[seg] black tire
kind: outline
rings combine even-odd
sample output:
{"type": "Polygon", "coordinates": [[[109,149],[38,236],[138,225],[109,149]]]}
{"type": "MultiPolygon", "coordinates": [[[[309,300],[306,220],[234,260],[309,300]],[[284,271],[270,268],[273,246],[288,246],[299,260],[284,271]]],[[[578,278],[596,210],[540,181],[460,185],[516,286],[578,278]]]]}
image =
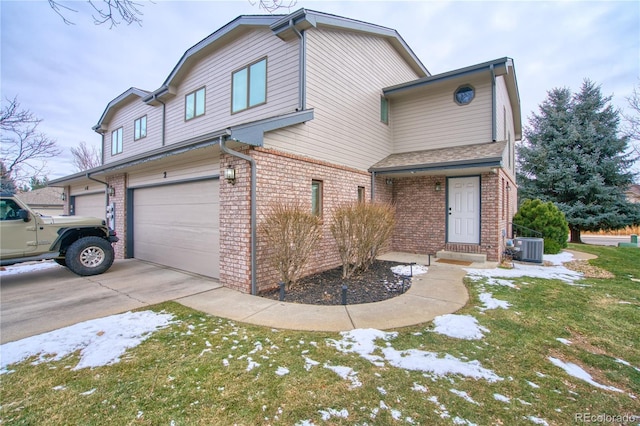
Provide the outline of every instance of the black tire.
{"type": "Polygon", "coordinates": [[[65,259],[67,268],[78,275],[83,276],[88,276],[101,274],[110,268],[114,260],[114,251],[112,245],[106,240],[102,238],[93,236],[88,236],[75,241],[67,250],[65,259]]]}

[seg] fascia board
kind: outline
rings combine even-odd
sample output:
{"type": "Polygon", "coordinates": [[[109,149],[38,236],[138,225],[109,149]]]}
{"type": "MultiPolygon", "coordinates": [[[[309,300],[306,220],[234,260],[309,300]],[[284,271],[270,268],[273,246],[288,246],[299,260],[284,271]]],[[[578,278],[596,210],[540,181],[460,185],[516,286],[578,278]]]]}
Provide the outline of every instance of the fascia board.
{"type": "Polygon", "coordinates": [[[377,168],[371,168],[367,171],[379,174],[389,174],[400,173],[417,172],[443,170],[485,167],[501,167],[502,157],[495,157],[493,158],[478,159],[426,164],[421,164],[389,167],[377,168]]]}
{"type": "Polygon", "coordinates": [[[124,92],[109,102],[103,113],[95,126],[91,127],[94,131],[99,132],[103,123],[110,117],[112,110],[118,106],[122,103],[126,101],[132,96],[136,96],[139,98],[143,99],[149,95],[149,92],[133,87],[128,89],[124,92]]]}

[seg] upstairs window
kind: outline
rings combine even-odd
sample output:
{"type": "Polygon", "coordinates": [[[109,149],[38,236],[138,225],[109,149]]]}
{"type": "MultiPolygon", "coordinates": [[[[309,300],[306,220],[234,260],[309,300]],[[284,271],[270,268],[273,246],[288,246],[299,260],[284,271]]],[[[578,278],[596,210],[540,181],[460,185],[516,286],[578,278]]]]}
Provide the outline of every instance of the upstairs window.
{"type": "Polygon", "coordinates": [[[311,211],[314,216],[322,217],[323,191],[323,185],[322,181],[312,180],[312,191],[311,195],[312,201],[311,211]]]}
{"type": "Polygon", "coordinates": [[[385,124],[389,124],[389,105],[388,101],[385,97],[381,97],[380,100],[380,118],[381,122],[385,124]]]}
{"type": "Polygon", "coordinates": [[[205,86],[199,89],[186,95],[185,100],[185,121],[190,120],[199,116],[204,115],[205,111],[205,86]]]}
{"type": "Polygon", "coordinates": [[[146,114],[145,116],[139,118],[134,121],[134,140],[138,140],[146,137],[147,118],[146,114]]]}
{"type": "Polygon", "coordinates": [[[258,61],[232,73],[232,113],[240,112],[249,108],[266,103],[267,59],[265,58],[258,61]]]}
{"type": "Polygon", "coordinates": [[[123,152],[123,129],[122,127],[112,132],[112,155],[115,155],[123,152]]]}
{"type": "Polygon", "coordinates": [[[459,105],[466,105],[470,103],[474,99],[475,95],[475,89],[470,85],[463,85],[456,90],[454,94],[454,98],[455,102],[459,105]]]}

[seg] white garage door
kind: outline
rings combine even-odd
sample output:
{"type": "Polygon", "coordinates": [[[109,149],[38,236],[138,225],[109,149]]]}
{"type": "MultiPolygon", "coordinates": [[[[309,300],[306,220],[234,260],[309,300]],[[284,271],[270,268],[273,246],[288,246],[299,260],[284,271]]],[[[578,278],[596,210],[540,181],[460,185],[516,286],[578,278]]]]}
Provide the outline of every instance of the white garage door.
{"type": "Polygon", "coordinates": [[[206,180],[195,182],[138,189],[133,192],[133,235],[134,257],[140,259],[219,279],[219,180],[206,180]]]}
{"type": "Polygon", "coordinates": [[[82,216],[95,217],[105,219],[106,213],[106,206],[105,193],[98,193],[94,194],[82,195],[75,196],[75,207],[74,214],[77,216],[82,216]]]}

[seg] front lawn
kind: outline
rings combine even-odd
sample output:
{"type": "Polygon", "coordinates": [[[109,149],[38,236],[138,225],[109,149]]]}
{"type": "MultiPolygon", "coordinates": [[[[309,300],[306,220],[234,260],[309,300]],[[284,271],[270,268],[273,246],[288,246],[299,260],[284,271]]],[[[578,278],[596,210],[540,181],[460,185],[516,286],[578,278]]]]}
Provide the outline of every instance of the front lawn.
{"type": "MultiPolygon", "coordinates": [[[[120,362],[92,368],[75,368],[88,355],[77,352],[60,360],[36,363],[38,356],[6,368],[10,371],[0,376],[0,421],[4,424],[55,424],[244,425],[397,424],[450,425],[454,424],[561,425],[588,420],[619,424],[640,424],[640,269],[640,250],[608,247],[571,246],[600,256],[590,263],[615,273],[615,279],[579,279],[572,273],[549,275],[545,269],[538,279],[526,276],[509,278],[476,275],[465,278],[470,294],[470,304],[454,315],[440,317],[435,322],[388,332],[357,330],[344,334],[284,331],[247,325],[212,317],[171,302],[155,306],[153,312],[172,315],[172,322],[120,356],[120,362]]],[[[106,326],[93,335],[97,337],[115,332],[106,326]]]]}

